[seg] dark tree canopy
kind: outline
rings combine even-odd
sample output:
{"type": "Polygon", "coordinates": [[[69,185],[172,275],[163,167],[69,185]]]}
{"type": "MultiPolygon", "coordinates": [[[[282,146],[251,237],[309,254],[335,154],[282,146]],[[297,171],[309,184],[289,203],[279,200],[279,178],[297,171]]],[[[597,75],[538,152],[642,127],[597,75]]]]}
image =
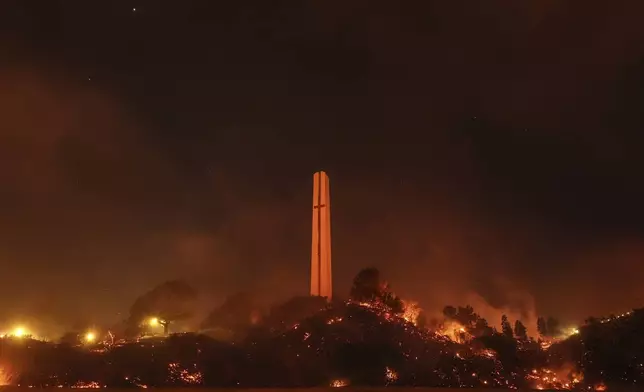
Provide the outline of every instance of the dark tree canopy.
{"type": "Polygon", "coordinates": [[[365,268],[358,273],[354,278],[350,293],[350,298],[355,301],[362,302],[368,302],[376,300],[380,297],[383,287],[379,270],[375,268],[365,268]]]}
{"type": "Polygon", "coordinates": [[[472,334],[475,336],[488,336],[493,334],[494,333],[494,329],[493,328],[489,326],[488,322],[484,318],[480,318],[476,321],[472,334]]]}
{"type": "Polygon", "coordinates": [[[404,305],[401,299],[395,295],[387,283],[383,281],[379,270],[375,268],[365,268],[358,273],[354,278],[352,287],[350,291],[350,299],[359,302],[379,302],[389,307],[393,313],[402,313],[404,310],[404,305]]]}
{"type": "Polygon", "coordinates": [[[513,337],[513,332],[512,327],[506,315],[502,315],[501,325],[502,331],[503,334],[511,338],[513,337]]]}
{"type": "Polygon", "coordinates": [[[453,306],[447,305],[449,306],[445,306],[443,310],[443,315],[448,319],[453,320],[456,318],[457,314],[457,309],[453,306]]]}
{"type": "Polygon", "coordinates": [[[464,307],[458,306],[456,320],[466,327],[469,328],[473,328],[480,317],[474,311],[473,306],[467,305],[464,307]]]}
{"type": "Polygon", "coordinates": [[[128,330],[133,331],[137,329],[147,318],[155,317],[161,320],[165,323],[170,323],[191,317],[192,316],[198,295],[196,290],[187,283],[181,280],[173,280],[164,282],[136,299],[130,310],[130,314],[127,324],[128,330]]]}
{"type": "Polygon", "coordinates": [[[549,317],[546,319],[540,316],[537,321],[537,327],[539,334],[543,337],[556,337],[560,336],[563,332],[560,324],[558,320],[553,317],[549,317]]]}
{"type": "Polygon", "coordinates": [[[470,305],[460,306],[456,307],[452,306],[446,306],[443,310],[443,314],[446,319],[454,321],[460,324],[472,335],[478,337],[485,336],[489,336],[493,334],[495,330],[491,327],[486,320],[478,315],[470,305]]]}
{"type": "Polygon", "coordinates": [[[527,332],[527,328],[525,326],[520,320],[516,320],[515,322],[514,329],[514,333],[515,337],[519,340],[526,341],[528,340],[527,332]]]}
{"type": "Polygon", "coordinates": [[[558,320],[553,317],[548,317],[546,324],[547,324],[547,331],[549,335],[549,336],[553,337],[561,335],[562,331],[561,326],[558,320]]]}
{"type": "Polygon", "coordinates": [[[537,322],[537,329],[539,334],[544,337],[547,337],[548,335],[547,325],[545,319],[542,317],[538,317],[537,322]]]}

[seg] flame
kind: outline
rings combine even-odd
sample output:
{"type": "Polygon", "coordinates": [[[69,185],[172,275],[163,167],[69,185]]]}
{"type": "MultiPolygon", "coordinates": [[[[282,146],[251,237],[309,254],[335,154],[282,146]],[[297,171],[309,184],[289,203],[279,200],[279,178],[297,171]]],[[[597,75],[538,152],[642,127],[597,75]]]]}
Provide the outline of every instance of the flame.
{"type": "Polygon", "coordinates": [[[484,349],[480,351],[479,355],[481,355],[485,356],[489,358],[494,358],[496,357],[496,353],[494,350],[488,349],[484,349]]]}
{"type": "Polygon", "coordinates": [[[102,385],[95,381],[86,382],[80,381],[70,387],[72,388],[89,389],[96,389],[104,387],[106,387],[105,385],[101,386],[102,385]]]}
{"type": "Polygon", "coordinates": [[[453,341],[459,343],[466,343],[472,339],[472,335],[468,333],[466,329],[459,323],[455,321],[445,321],[441,327],[436,331],[438,334],[448,338],[453,341]]]}
{"type": "Polygon", "coordinates": [[[533,382],[534,388],[538,389],[561,390],[571,390],[575,385],[580,383],[583,378],[582,374],[571,371],[569,367],[565,366],[556,370],[546,368],[540,369],[532,369],[531,373],[526,376],[526,379],[533,382]]]}
{"type": "Polygon", "coordinates": [[[169,380],[180,383],[186,385],[201,385],[203,382],[203,377],[201,372],[197,370],[196,363],[191,366],[191,371],[183,367],[178,363],[170,363],[168,366],[169,380]]]}
{"type": "Polygon", "coordinates": [[[540,341],[540,346],[542,350],[548,350],[551,346],[553,342],[552,340],[548,339],[544,339],[540,341]]]}
{"type": "Polygon", "coordinates": [[[0,366],[0,386],[7,386],[11,385],[14,377],[13,373],[6,367],[4,366],[0,366]]]}
{"type": "Polygon", "coordinates": [[[349,383],[347,380],[341,379],[335,379],[337,380],[333,380],[330,384],[331,387],[337,388],[341,387],[345,387],[349,385],[349,383]]]}
{"type": "Polygon", "coordinates": [[[418,319],[420,315],[422,310],[419,306],[417,302],[413,301],[403,301],[403,305],[404,309],[402,317],[404,320],[416,326],[418,325],[418,319]]]}
{"type": "Polygon", "coordinates": [[[385,377],[388,384],[391,383],[392,383],[398,380],[398,375],[396,371],[388,367],[386,367],[385,370],[385,377]]]}

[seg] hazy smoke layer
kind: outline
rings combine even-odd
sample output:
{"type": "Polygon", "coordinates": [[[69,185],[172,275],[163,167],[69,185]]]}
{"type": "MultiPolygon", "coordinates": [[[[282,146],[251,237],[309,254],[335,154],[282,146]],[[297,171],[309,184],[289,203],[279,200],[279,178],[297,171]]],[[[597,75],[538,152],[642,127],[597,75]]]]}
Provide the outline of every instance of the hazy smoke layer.
{"type": "Polygon", "coordinates": [[[52,329],[122,320],[136,297],[165,280],[184,277],[200,290],[204,314],[231,293],[248,290],[267,302],[307,292],[310,231],[311,173],[322,168],[331,175],[334,293],[347,294],[354,275],[363,267],[376,266],[404,299],[417,299],[430,314],[439,314],[444,305],[471,305],[494,326],[503,314],[523,321],[532,333],[536,314],[552,314],[571,322],[640,305],[644,299],[641,285],[644,223],[641,139],[642,43],[641,8],[584,4],[583,9],[550,0],[469,8],[428,1],[419,6],[366,3],[344,8],[327,3],[256,11],[213,1],[169,10],[163,5],[125,20],[117,3],[102,8],[52,1],[47,12],[36,13],[26,5],[4,22],[0,37],[7,65],[0,68],[0,246],[0,322],[42,322],[52,329]],[[39,14],[61,16],[42,25],[39,14]],[[61,27],[32,32],[26,26],[61,27]],[[169,20],[186,28],[167,30],[169,20]]]}

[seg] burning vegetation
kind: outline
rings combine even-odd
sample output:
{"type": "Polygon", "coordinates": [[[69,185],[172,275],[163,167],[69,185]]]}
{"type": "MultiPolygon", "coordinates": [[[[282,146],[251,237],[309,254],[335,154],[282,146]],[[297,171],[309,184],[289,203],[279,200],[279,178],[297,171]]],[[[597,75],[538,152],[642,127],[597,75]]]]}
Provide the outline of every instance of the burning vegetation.
{"type": "Polygon", "coordinates": [[[0,384],[39,387],[65,386],[74,388],[192,386],[231,387],[388,386],[482,387],[515,389],[524,388],[551,390],[605,390],[614,386],[638,385],[644,381],[644,342],[638,331],[644,328],[644,311],[638,310],[602,319],[590,319],[581,327],[562,328],[554,318],[538,318],[539,337],[530,337],[521,321],[501,317],[500,329],[493,327],[470,306],[446,306],[440,320],[428,320],[416,302],[400,299],[382,279],[377,269],[365,269],[356,276],[348,300],[330,302],[318,297],[295,297],[262,315],[247,295],[233,295],[203,321],[201,333],[166,334],[168,327],[186,314],[180,302],[195,295],[189,287],[175,283],[163,285],[140,298],[133,307],[123,336],[91,330],[56,344],[37,340],[16,329],[0,338],[0,384]],[[173,290],[180,293],[166,307],[164,298],[173,290]],[[157,336],[150,336],[144,329],[159,330],[157,336]],[[133,337],[126,336],[133,331],[138,333],[133,337]]]}

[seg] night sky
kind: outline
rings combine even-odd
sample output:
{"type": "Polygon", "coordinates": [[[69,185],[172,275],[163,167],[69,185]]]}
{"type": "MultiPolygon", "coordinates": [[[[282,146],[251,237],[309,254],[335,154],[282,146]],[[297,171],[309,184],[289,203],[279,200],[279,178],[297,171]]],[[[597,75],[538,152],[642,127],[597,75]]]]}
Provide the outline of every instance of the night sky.
{"type": "Polygon", "coordinates": [[[347,295],[352,277],[361,267],[378,266],[401,297],[416,299],[431,312],[447,304],[471,304],[483,313],[484,302],[506,312],[552,314],[572,322],[644,305],[644,39],[644,2],[485,1],[255,1],[5,0],[0,7],[0,323],[32,317],[65,326],[84,321],[114,322],[123,317],[134,298],[166,279],[182,278],[197,286],[208,311],[230,294],[245,289],[268,301],[308,292],[312,172],[325,169],[331,180],[334,285],[337,295],[347,295]]]}

